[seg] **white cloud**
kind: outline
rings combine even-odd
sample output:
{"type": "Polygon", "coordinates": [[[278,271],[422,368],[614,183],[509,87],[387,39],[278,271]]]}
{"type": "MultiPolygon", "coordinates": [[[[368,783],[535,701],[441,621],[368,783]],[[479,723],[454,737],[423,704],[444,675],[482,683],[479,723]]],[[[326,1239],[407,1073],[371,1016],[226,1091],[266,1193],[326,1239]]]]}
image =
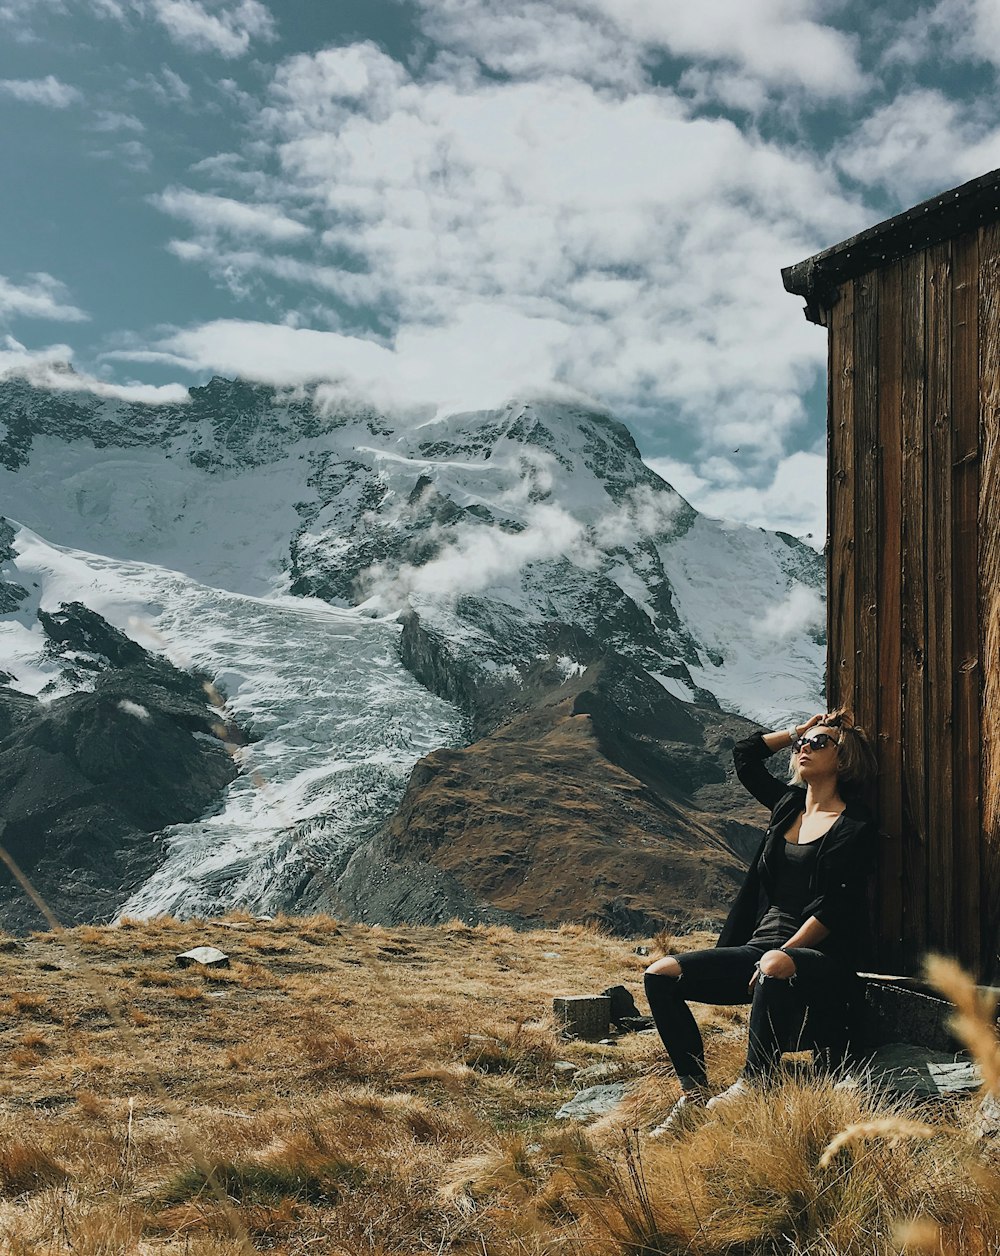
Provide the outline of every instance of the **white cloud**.
{"type": "Polygon", "coordinates": [[[62,392],[86,392],[106,399],[153,404],[177,404],[189,401],[188,390],[179,384],[155,386],[138,383],[120,385],[110,384],[85,373],[77,372],[72,366],[73,351],[67,344],[51,345],[39,350],[28,349],[9,335],[0,342],[0,379],[11,377],[26,379],[36,387],[62,392]]]}
{"type": "MultiPolygon", "coordinates": [[[[435,0],[423,4],[422,28],[436,42],[465,55],[476,57],[492,70],[520,78],[550,77],[564,75],[595,84],[634,88],[641,86],[646,78],[641,43],[623,36],[620,28],[596,15],[577,11],[576,6],[534,0],[493,3],[488,0],[435,0]]],[[[453,74],[453,65],[446,67],[453,74]]]]}
{"type": "Polygon", "coordinates": [[[431,38],[478,58],[493,70],[522,78],[568,74],[596,84],[612,83],[632,87],[647,79],[647,64],[664,54],[735,67],[737,80],[756,82],[775,94],[801,89],[825,100],[856,96],[865,86],[853,38],[821,20],[827,7],[818,0],[704,0],[699,5],[682,0],[526,0],[422,0],[424,28],[431,38]]]}
{"type": "Polygon", "coordinates": [[[612,18],[624,31],[647,46],[666,49],[675,55],[713,61],[730,61],[775,88],[796,84],[822,98],[854,97],[866,83],[857,62],[855,42],[849,35],[817,20],[826,8],[819,0],[707,0],[695,5],[683,0],[661,0],[653,5],[644,0],[583,0],[586,7],[612,18]]]}
{"type": "Polygon", "coordinates": [[[144,143],[138,140],[126,140],[118,143],[107,149],[95,149],[92,155],[100,159],[118,161],[132,171],[145,172],[151,169],[153,160],[152,150],[144,143]]]}
{"type": "Polygon", "coordinates": [[[141,92],[149,95],[159,103],[165,105],[188,105],[191,100],[191,88],[183,78],[167,66],[163,66],[158,74],[148,73],[141,79],[132,78],[127,80],[124,85],[127,90],[141,92]]]}
{"type": "Polygon", "coordinates": [[[710,487],[710,480],[696,472],[691,465],[669,457],[647,457],[643,459],[646,464],[689,502],[710,487]]]}
{"type": "Polygon", "coordinates": [[[146,131],[142,121],[133,115],[115,111],[105,110],[96,113],[90,127],[95,131],[108,133],[123,132],[141,133],[146,131]]]}
{"type": "Polygon", "coordinates": [[[62,14],[67,10],[64,0],[0,0],[0,22],[8,26],[5,36],[21,44],[32,44],[40,42],[40,37],[32,27],[32,20],[37,18],[39,14],[51,13],[62,14]]]}
{"type": "Polygon", "coordinates": [[[841,170],[865,185],[885,187],[903,203],[923,198],[975,177],[1000,164],[1000,131],[993,111],[951,99],[938,90],[921,89],[904,92],[866,118],[856,132],[843,141],[835,154],[841,170]]]}
{"type": "Polygon", "coordinates": [[[250,204],[223,197],[175,187],[168,189],[152,198],[154,204],[165,213],[191,223],[199,231],[210,234],[218,232],[239,236],[254,236],[281,243],[297,242],[311,235],[309,227],[287,216],[278,206],[263,204],[250,204]]]}
{"type": "Polygon", "coordinates": [[[25,103],[36,104],[51,108],[64,109],[82,100],[81,93],[74,87],[66,84],[51,75],[41,79],[0,79],[0,92],[25,103]]]}
{"type": "MultiPolygon", "coordinates": [[[[288,201],[329,222],[322,238],[331,259],[343,255],[350,262],[333,265],[319,252],[309,281],[350,303],[389,311],[396,322],[395,354],[430,341],[445,375],[461,371],[469,343],[454,315],[460,308],[489,306],[526,335],[549,328],[540,356],[547,358],[551,381],[603,399],[629,417],[675,415],[717,426],[719,438],[777,457],[789,427],[802,420],[801,393],[824,361],[823,339],[804,323],[780,283],[780,268],[864,225],[865,214],[841,194],[835,173],[807,153],[767,143],[722,119],[695,118],[685,100],[662,89],[618,98],[567,78],[515,84],[473,79],[413,81],[399,64],[368,43],[290,59],[276,71],[270,107],[261,116],[259,131],[273,136],[288,201]]],[[[276,274],[275,259],[228,255],[223,279],[233,288],[253,274],[276,274]]],[[[514,335],[498,343],[488,376],[519,373],[526,351],[514,335]]],[[[185,257],[222,270],[221,258],[187,248],[185,257]]],[[[280,263],[289,280],[300,260],[280,263]]]]}
{"type": "Polygon", "coordinates": [[[652,459],[649,464],[662,475],[660,468],[674,470],[674,477],[666,477],[699,511],[712,517],[738,521],[772,530],[781,530],[805,540],[819,551],[824,548],[826,536],[826,458],[820,453],[800,451],[776,460],[770,475],[765,475],[761,484],[755,484],[754,466],[743,468],[731,458],[710,458],[688,470],[689,477],[683,489],[676,471],[680,465],[664,459],[652,459]]]}
{"type": "Polygon", "coordinates": [[[227,59],[234,59],[245,55],[254,39],[270,41],[276,38],[275,24],[269,9],[259,0],[238,0],[228,3],[213,3],[209,0],[146,0],[149,12],[161,24],[176,43],[192,50],[214,52],[227,59]]]}
{"type": "Polygon", "coordinates": [[[525,526],[515,533],[475,524],[461,524],[435,534],[434,540],[445,539],[434,558],[418,566],[374,564],[360,575],[367,603],[386,611],[398,609],[411,596],[457,597],[518,581],[524,569],[531,563],[563,558],[587,570],[597,570],[613,548],[634,543],[637,536],[657,536],[669,528],[679,506],[679,499],[665,490],[656,493],[646,485],[635,489],[621,505],[588,522],[560,504],[525,504],[525,490],[532,486],[544,488],[550,481],[543,457],[527,477],[522,466],[518,472],[523,481],[508,494],[525,526]]]}
{"type": "MultiPolygon", "coordinates": [[[[160,351],[177,354],[207,370],[287,385],[326,380],[325,399],[362,397],[393,411],[426,410],[449,412],[503,404],[511,395],[551,393],[554,366],[567,330],[559,323],[525,317],[486,303],[457,306],[448,322],[436,327],[412,327],[401,330],[391,347],[352,335],[274,324],[221,320],[173,333],[158,346],[160,351]]],[[[562,395],[580,400],[580,394],[564,387],[562,395]]]]}
{"type": "Polygon", "coordinates": [[[68,290],[63,283],[46,273],[40,272],[29,276],[26,283],[17,284],[0,274],[0,320],[15,317],[39,318],[57,321],[78,322],[85,321],[90,317],[87,313],[70,302],[68,290]]]}
{"type": "Polygon", "coordinates": [[[98,355],[98,360],[102,362],[128,361],[143,364],[158,365],[174,367],[189,371],[193,371],[197,369],[198,364],[177,354],[144,349],[136,348],[104,351],[98,355]]]}
{"type": "Polygon", "coordinates": [[[462,524],[449,534],[449,540],[434,558],[420,566],[404,563],[395,568],[377,563],[361,574],[360,581],[368,604],[376,603],[384,609],[395,609],[403,605],[410,595],[453,596],[478,592],[486,588],[500,586],[517,577],[529,563],[566,556],[590,566],[591,548],[586,540],[584,525],[562,507],[541,505],[527,511],[525,528],[521,531],[508,533],[496,528],[462,524]]]}
{"type": "Polygon", "coordinates": [[[750,623],[751,628],[762,636],[780,641],[807,632],[824,630],[826,621],[826,606],[819,590],[802,585],[794,585],[784,600],[773,607],[762,617],[750,623]]]}
{"type": "Polygon", "coordinates": [[[149,722],[152,718],[148,709],[143,705],[128,699],[122,699],[117,703],[118,707],[122,712],[130,715],[144,722],[149,722]]]}

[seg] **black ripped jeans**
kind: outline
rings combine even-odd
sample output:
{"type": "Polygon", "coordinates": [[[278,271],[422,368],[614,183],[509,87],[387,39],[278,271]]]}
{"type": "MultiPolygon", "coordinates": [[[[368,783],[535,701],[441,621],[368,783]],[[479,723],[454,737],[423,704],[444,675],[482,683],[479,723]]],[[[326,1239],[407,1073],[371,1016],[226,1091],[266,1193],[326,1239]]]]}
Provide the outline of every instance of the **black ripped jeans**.
{"type": "Polygon", "coordinates": [[[645,974],[645,989],[656,1027],[684,1088],[707,1084],[703,1039],[686,1001],[722,1005],[751,1004],[747,1061],[742,1076],[757,1084],[766,1084],[777,1072],[782,1051],[814,1049],[820,1066],[832,1071],[843,1067],[848,1053],[850,1011],[857,984],[857,975],[829,955],[811,948],[786,948],[797,969],[791,979],[758,976],[751,991],[749,984],[757,962],[775,944],[751,943],[741,947],[722,947],[676,955],[682,975],[645,974]]]}

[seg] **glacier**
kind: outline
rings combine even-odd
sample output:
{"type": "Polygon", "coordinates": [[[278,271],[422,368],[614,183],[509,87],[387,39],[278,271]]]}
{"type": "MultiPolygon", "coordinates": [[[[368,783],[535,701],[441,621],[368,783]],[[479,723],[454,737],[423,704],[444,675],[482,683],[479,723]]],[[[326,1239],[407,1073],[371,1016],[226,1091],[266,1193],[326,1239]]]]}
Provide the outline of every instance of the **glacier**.
{"type": "MultiPolygon", "coordinates": [[[[81,600],[144,646],[164,653],[176,666],[204,671],[225,696],[230,714],[253,740],[235,750],[242,772],[228,789],[220,813],[163,831],[164,864],[122,908],[122,915],[217,915],[236,905],[267,914],[288,906],[298,889],[393,810],[415,761],[438,746],[456,744],[463,738],[462,718],[453,706],[425,690],[398,661],[397,622],[286,595],[260,597],[218,589],[156,564],[122,560],[48,543],[27,528],[16,527],[14,568],[21,584],[35,590],[36,605],[50,612],[66,601],[81,600]]],[[[23,691],[55,697],[66,689],[54,661],[45,659],[40,632],[0,622],[0,664],[23,691]]]]}

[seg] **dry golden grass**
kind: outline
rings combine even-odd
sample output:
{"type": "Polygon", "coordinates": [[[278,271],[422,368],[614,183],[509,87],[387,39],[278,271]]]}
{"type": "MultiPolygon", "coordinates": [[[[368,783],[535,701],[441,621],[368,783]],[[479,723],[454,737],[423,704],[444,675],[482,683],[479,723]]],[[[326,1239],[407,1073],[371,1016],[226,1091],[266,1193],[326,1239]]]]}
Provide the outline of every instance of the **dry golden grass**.
{"type": "MultiPolygon", "coordinates": [[[[557,1038],[550,1013],[552,997],[625,984],[639,997],[646,958],[634,955],[634,944],[579,925],[526,933],[453,921],[439,928],[368,928],[321,917],[264,921],[236,912],[222,921],[182,923],[168,919],[32,936],[25,951],[0,954],[6,998],[0,1005],[0,1032],[9,1066],[0,1077],[0,1252],[21,1256],[244,1256],[248,1252],[335,1256],[681,1256],[884,1256],[904,1252],[1000,1253],[1000,1176],[965,1132],[972,1102],[949,1109],[949,1122],[917,1128],[912,1114],[825,1085],[788,1083],[771,1097],[749,1096],[737,1109],[673,1142],[649,1142],[642,1133],[663,1118],[677,1092],[655,1035],[626,1035],[615,1048],[557,1038]],[[630,1091],[621,1107],[586,1130],[554,1120],[555,1111],[574,1091],[557,1062],[612,1063],[630,1091]],[[229,970],[177,969],[175,954],[201,943],[219,946],[233,957],[229,970]],[[129,1040],[81,974],[81,950],[129,1031],[129,1040]]],[[[724,1085],[739,1072],[746,1030],[742,1008],[698,1009],[713,1078],[724,1085]]]]}

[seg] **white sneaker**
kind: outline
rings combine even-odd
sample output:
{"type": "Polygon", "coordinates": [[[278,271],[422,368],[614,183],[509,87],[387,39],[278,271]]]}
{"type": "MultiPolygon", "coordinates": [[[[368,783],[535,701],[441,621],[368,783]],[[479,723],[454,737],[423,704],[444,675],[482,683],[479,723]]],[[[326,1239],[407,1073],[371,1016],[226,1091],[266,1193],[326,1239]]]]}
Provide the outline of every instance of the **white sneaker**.
{"type": "Polygon", "coordinates": [[[749,1083],[740,1077],[728,1088],[707,1101],[706,1108],[718,1113],[726,1109],[753,1091],[749,1083]]]}
{"type": "Polygon", "coordinates": [[[663,1122],[650,1131],[649,1138],[656,1139],[680,1134],[692,1129],[699,1123],[704,1114],[706,1106],[706,1097],[704,1091],[690,1091],[682,1093],[663,1122]]]}

